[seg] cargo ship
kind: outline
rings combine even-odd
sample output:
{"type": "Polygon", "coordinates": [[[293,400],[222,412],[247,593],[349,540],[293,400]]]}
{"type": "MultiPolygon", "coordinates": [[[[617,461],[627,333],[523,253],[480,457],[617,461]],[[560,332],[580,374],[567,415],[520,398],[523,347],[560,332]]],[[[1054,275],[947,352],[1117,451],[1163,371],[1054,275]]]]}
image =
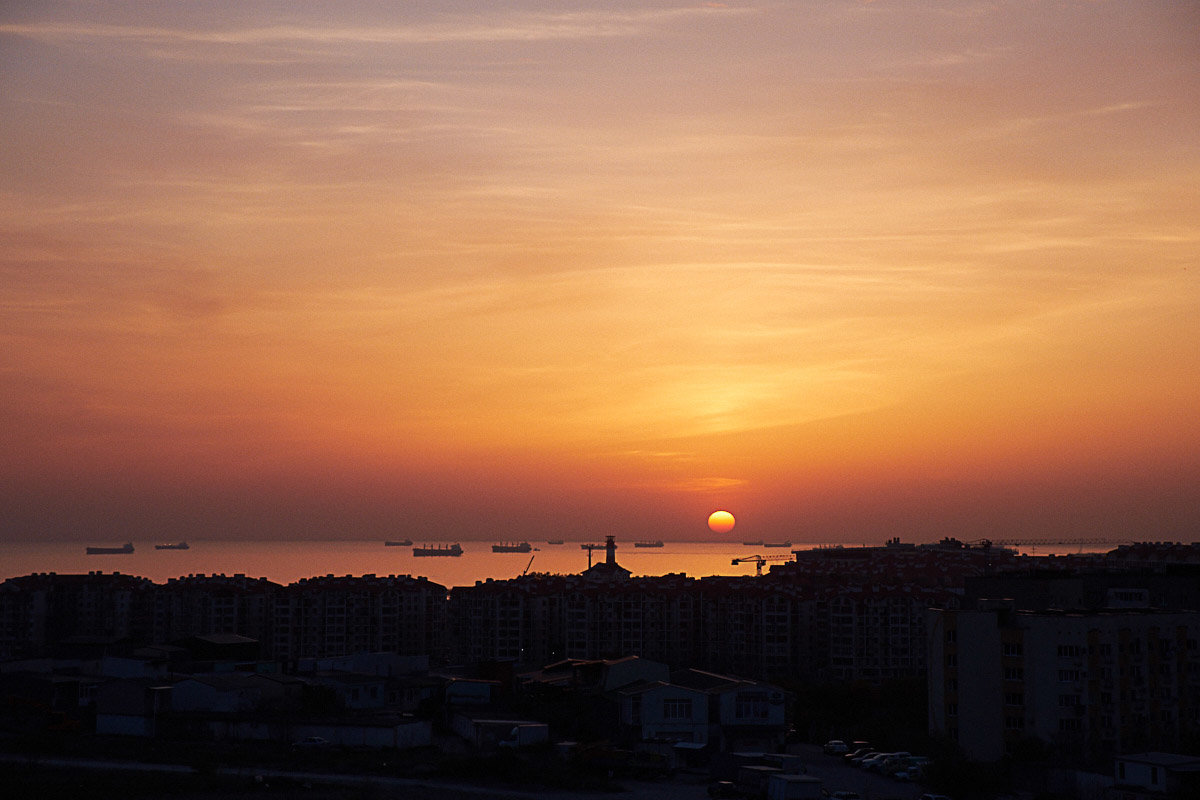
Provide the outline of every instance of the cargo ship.
{"type": "Polygon", "coordinates": [[[779,542],[765,542],[761,545],[764,547],[787,548],[792,547],[792,542],[789,540],[785,541],[779,542]]]}
{"type": "Polygon", "coordinates": [[[132,543],[128,542],[121,546],[117,547],[91,546],[86,547],[86,553],[90,555],[99,554],[130,554],[134,552],[134,548],[132,543]]]}
{"type": "Polygon", "coordinates": [[[491,545],[493,553],[526,553],[531,552],[533,548],[528,542],[512,543],[503,542],[491,545]]]}
{"type": "Polygon", "coordinates": [[[408,547],[413,545],[413,541],[410,539],[405,539],[401,540],[385,540],[384,545],[390,547],[408,547]]]}
{"type": "Polygon", "coordinates": [[[634,541],[634,548],[659,548],[664,547],[663,541],[659,540],[653,541],[634,541]]]}
{"type": "Polygon", "coordinates": [[[157,544],[154,546],[156,550],[186,550],[190,549],[186,541],[182,541],[178,543],[171,543],[157,544]]]}
{"type": "Polygon", "coordinates": [[[413,548],[413,555],[416,557],[457,557],[462,555],[463,551],[459,543],[454,543],[449,545],[427,545],[413,548]]]}

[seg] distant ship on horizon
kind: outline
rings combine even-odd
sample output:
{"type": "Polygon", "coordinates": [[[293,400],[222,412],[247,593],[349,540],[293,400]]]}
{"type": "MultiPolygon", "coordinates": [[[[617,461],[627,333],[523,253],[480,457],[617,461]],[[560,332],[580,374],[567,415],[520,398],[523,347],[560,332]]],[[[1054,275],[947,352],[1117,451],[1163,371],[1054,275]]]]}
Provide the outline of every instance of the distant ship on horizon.
{"type": "Polygon", "coordinates": [[[90,555],[99,554],[130,554],[134,552],[134,547],[131,542],[127,542],[123,545],[118,547],[90,546],[86,547],[86,553],[90,555]]]}
{"type": "Polygon", "coordinates": [[[435,557],[439,556],[448,557],[457,557],[463,555],[463,550],[460,544],[456,542],[450,545],[427,545],[413,548],[413,553],[414,557],[435,557]]]}
{"type": "Polygon", "coordinates": [[[661,540],[656,540],[652,541],[634,541],[634,548],[659,548],[664,547],[664,542],[661,540]]]}
{"type": "Polygon", "coordinates": [[[186,550],[190,549],[188,544],[185,540],[177,543],[169,543],[157,544],[153,547],[157,550],[186,550]]]}
{"type": "Polygon", "coordinates": [[[763,542],[760,544],[764,547],[789,548],[792,547],[792,542],[789,540],[779,542],[763,542]]]}
{"type": "Polygon", "coordinates": [[[527,553],[532,551],[532,546],[527,542],[523,542],[517,543],[507,543],[503,542],[491,545],[493,553],[527,553]]]}
{"type": "Polygon", "coordinates": [[[564,544],[564,539],[553,539],[551,540],[547,540],[547,545],[560,545],[564,544]]]}
{"type": "Polygon", "coordinates": [[[405,539],[401,540],[385,540],[384,545],[390,547],[408,547],[413,545],[413,541],[410,539],[405,539]]]}

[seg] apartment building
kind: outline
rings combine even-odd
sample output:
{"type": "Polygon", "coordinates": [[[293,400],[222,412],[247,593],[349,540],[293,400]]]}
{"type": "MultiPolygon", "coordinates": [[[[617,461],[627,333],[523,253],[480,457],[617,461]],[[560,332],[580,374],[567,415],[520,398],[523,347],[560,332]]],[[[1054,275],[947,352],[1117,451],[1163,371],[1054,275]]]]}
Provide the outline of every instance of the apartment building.
{"type": "Polygon", "coordinates": [[[1200,612],[1127,607],[1078,611],[1018,611],[1010,601],[983,601],[977,610],[931,610],[929,618],[929,724],[931,732],[955,740],[968,759],[996,761],[1025,739],[1034,739],[1072,756],[1096,758],[1144,750],[1171,750],[1200,732],[1200,612]]]}
{"type": "Polygon", "coordinates": [[[271,598],[283,587],[264,578],[249,578],[243,574],[206,576],[202,574],[169,579],[166,584],[154,589],[154,624],[153,641],[170,642],[189,636],[203,634],[236,634],[256,639],[265,644],[270,644],[271,628],[270,608],[271,598]]]}
{"type": "Polygon", "coordinates": [[[283,661],[344,656],[366,652],[384,652],[405,655],[444,656],[446,640],[446,588],[423,577],[366,575],[358,577],[329,575],[295,582],[273,593],[270,602],[272,657],[283,661]]]}
{"type": "Polygon", "coordinates": [[[60,575],[53,573],[37,573],[0,582],[0,659],[30,658],[51,655],[54,647],[70,640],[96,640],[149,639],[152,634],[154,584],[147,579],[116,573],[89,572],[85,574],[60,575]]]}

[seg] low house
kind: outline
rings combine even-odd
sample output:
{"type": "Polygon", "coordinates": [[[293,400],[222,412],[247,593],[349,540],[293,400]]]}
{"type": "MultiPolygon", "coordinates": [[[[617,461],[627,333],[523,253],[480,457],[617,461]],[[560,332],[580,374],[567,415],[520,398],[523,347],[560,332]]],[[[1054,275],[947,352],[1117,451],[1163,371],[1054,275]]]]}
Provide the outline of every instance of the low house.
{"type": "Polygon", "coordinates": [[[322,672],[311,676],[314,682],[332,689],[343,708],[354,710],[379,709],[384,707],[387,701],[387,678],[380,675],[370,675],[347,672],[322,672]]]}
{"type": "Polygon", "coordinates": [[[721,749],[739,751],[756,750],[771,752],[781,750],[786,738],[786,693],[781,689],[769,684],[694,670],[683,670],[672,675],[672,682],[702,689],[709,693],[713,707],[712,721],[718,730],[721,749]]]}
{"type": "Polygon", "coordinates": [[[152,737],[157,735],[160,717],[172,709],[173,686],[150,679],[132,678],[111,680],[98,686],[95,693],[96,711],[96,733],[101,734],[152,737]]]}
{"type": "Polygon", "coordinates": [[[619,691],[620,703],[619,717],[622,727],[634,730],[641,741],[655,741],[680,742],[704,745],[708,743],[710,718],[709,711],[709,696],[705,692],[660,681],[631,685],[619,691]]]}
{"type": "Polygon", "coordinates": [[[452,706],[483,706],[492,704],[499,690],[500,686],[499,681],[456,677],[452,677],[446,682],[444,690],[444,698],[447,705],[452,706]]]}
{"type": "Polygon", "coordinates": [[[325,658],[301,659],[298,666],[297,672],[348,672],[388,676],[401,676],[428,673],[429,657],[425,655],[403,655],[387,652],[360,652],[349,655],[325,658]]]}
{"type": "Polygon", "coordinates": [[[260,644],[258,640],[232,633],[213,633],[188,637],[178,641],[176,645],[186,650],[196,663],[197,670],[202,668],[215,672],[231,671],[235,669],[245,669],[256,664],[260,656],[260,644]]]}
{"type": "Polygon", "coordinates": [[[444,680],[428,675],[400,676],[390,679],[387,684],[387,703],[391,708],[404,712],[415,712],[441,698],[444,687],[444,680]]]}
{"type": "Polygon", "coordinates": [[[432,742],[432,727],[430,721],[395,715],[384,715],[377,717],[368,717],[355,720],[320,722],[293,725],[292,735],[301,739],[307,737],[322,737],[337,746],[350,747],[385,748],[403,749],[429,746],[432,742]]]}
{"type": "Polygon", "coordinates": [[[672,673],[670,680],[633,684],[620,691],[620,723],[626,731],[633,730],[642,741],[665,741],[702,744],[724,751],[738,750],[773,751],[781,749],[786,733],[786,693],[777,687],[765,683],[689,669],[672,673]]]}
{"type": "Polygon", "coordinates": [[[665,664],[634,656],[627,656],[619,659],[567,659],[547,665],[539,670],[522,674],[519,679],[527,689],[537,687],[554,687],[573,690],[593,690],[599,692],[610,692],[637,682],[668,681],[669,669],[665,664]]]}
{"type": "Polygon", "coordinates": [[[545,743],[549,740],[547,724],[528,720],[512,719],[480,718],[468,714],[460,713],[453,716],[452,727],[456,734],[483,752],[492,752],[501,747],[521,747],[545,743]]]}
{"type": "Polygon", "coordinates": [[[1105,800],[1158,800],[1162,798],[1189,798],[1200,797],[1200,756],[1155,752],[1147,752],[1120,756],[1115,759],[1114,768],[1115,786],[1107,791],[1105,800]]]}
{"type": "Polygon", "coordinates": [[[228,714],[256,710],[263,700],[264,687],[261,681],[250,675],[239,673],[221,673],[217,674],[199,674],[191,676],[175,683],[172,694],[172,706],[175,711],[224,713],[228,714]]]}
{"type": "Polygon", "coordinates": [[[286,721],[250,716],[211,717],[202,722],[210,737],[218,740],[261,741],[271,740],[282,743],[319,742],[328,747],[372,748],[377,749],[403,749],[429,746],[432,742],[432,726],[428,720],[419,720],[407,715],[385,714],[357,714],[351,719],[314,719],[303,721],[286,721]]]}

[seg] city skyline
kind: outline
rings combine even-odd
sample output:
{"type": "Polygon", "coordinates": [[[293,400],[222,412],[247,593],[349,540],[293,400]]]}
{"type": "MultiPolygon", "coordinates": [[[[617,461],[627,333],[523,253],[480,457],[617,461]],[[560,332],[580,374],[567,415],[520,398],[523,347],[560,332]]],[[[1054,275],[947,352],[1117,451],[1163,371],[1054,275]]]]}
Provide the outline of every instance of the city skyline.
{"type": "Polygon", "coordinates": [[[731,537],[858,541],[1039,537],[1192,540],[1200,526],[1200,288],[1196,282],[1200,219],[1200,14],[1192,3],[525,3],[483,10],[465,3],[168,6],[39,2],[0,10],[0,449],[4,539],[367,538],[403,528],[418,538],[528,538],[614,533],[626,540],[705,538],[709,513],[725,508],[738,519],[731,537]]]}

